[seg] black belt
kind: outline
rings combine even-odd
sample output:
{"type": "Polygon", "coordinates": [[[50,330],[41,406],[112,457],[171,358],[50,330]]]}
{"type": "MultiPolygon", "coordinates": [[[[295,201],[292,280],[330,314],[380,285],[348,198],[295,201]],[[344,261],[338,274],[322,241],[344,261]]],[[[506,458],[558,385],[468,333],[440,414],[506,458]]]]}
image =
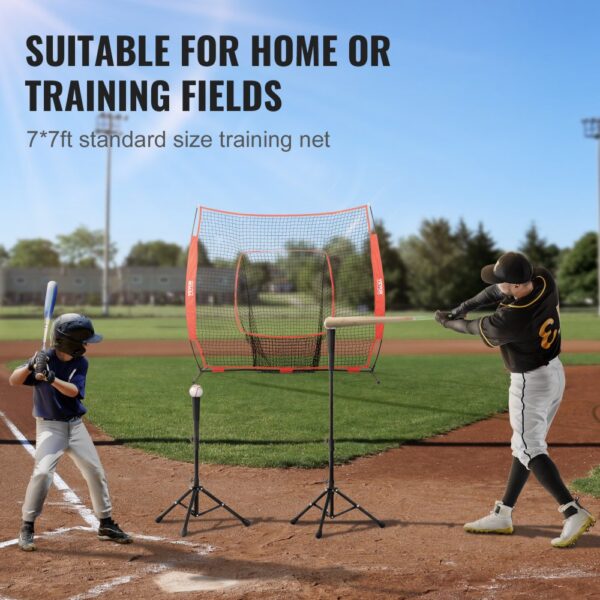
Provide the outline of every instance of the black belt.
{"type": "Polygon", "coordinates": [[[57,419],[43,418],[42,416],[42,420],[46,421],[63,422],[72,422],[81,419],[82,415],[78,415],[80,416],[76,416],[64,419],[57,419]]]}

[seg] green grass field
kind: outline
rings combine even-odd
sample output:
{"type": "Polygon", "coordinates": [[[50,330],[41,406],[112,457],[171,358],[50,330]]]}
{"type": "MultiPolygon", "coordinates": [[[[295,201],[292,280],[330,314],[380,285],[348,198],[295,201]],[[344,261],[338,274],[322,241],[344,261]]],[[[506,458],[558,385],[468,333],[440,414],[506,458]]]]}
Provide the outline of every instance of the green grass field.
{"type": "Polygon", "coordinates": [[[578,491],[584,493],[600,498],[600,466],[593,468],[586,478],[577,479],[572,482],[572,486],[578,491]]]}
{"type": "MultiPolygon", "coordinates": [[[[340,374],[336,376],[336,461],[343,462],[362,455],[377,453],[409,441],[423,439],[488,417],[506,409],[507,374],[500,367],[496,356],[383,356],[378,366],[379,385],[369,374],[340,374]]],[[[202,461],[207,462],[263,467],[315,467],[325,465],[327,458],[327,373],[278,375],[246,373],[206,374],[200,379],[206,393],[202,401],[202,461]]],[[[192,461],[191,404],[187,391],[194,366],[187,358],[97,358],[90,373],[87,400],[91,420],[113,437],[142,450],[177,460],[192,461]],[[142,389],[140,382],[152,384],[142,389]]],[[[599,466],[586,477],[572,482],[578,491],[600,497],[600,470],[599,466]]],[[[564,354],[564,364],[600,364],[600,354],[564,354]]]]}
{"type": "MultiPolygon", "coordinates": [[[[482,419],[503,409],[506,403],[507,376],[499,366],[496,357],[421,356],[417,357],[382,357],[378,370],[380,385],[371,375],[340,373],[336,378],[336,459],[346,461],[358,456],[382,451],[410,440],[417,440],[482,419]]],[[[325,464],[327,457],[328,386],[326,373],[278,375],[247,373],[206,374],[200,379],[206,393],[202,402],[202,459],[207,462],[264,467],[313,467],[325,464]]],[[[95,358],[88,379],[88,405],[92,421],[113,437],[140,449],[178,460],[192,461],[191,432],[191,403],[187,392],[195,367],[191,358],[95,358]]]]}
{"type": "MultiPolygon", "coordinates": [[[[97,331],[102,333],[106,339],[155,340],[188,339],[185,319],[183,315],[178,317],[134,317],[94,318],[94,326],[97,331]]],[[[41,338],[42,317],[36,319],[28,318],[0,318],[0,341],[31,340],[36,340],[41,338]]]]}
{"type": "MultiPolygon", "coordinates": [[[[379,385],[371,375],[339,373],[336,378],[336,460],[341,462],[449,431],[505,410],[508,378],[495,356],[382,356],[377,371],[379,385]]],[[[202,460],[206,462],[263,467],[318,467],[327,462],[328,409],[327,373],[281,375],[240,372],[223,374],[204,374],[200,380],[206,392],[202,402],[202,460]]],[[[120,442],[167,458],[191,462],[193,458],[191,404],[187,391],[196,368],[191,358],[145,358],[94,358],[88,378],[87,399],[90,420],[120,442]]],[[[600,497],[600,467],[572,484],[577,490],[600,497]]],[[[566,354],[562,357],[564,364],[600,364],[600,354],[566,354]]]]}
{"type": "MultiPolygon", "coordinates": [[[[115,305],[110,308],[110,313],[111,317],[120,318],[159,317],[163,318],[170,317],[181,317],[184,312],[184,307],[180,305],[115,305]]],[[[0,319],[39,318],[42,311],[42,307],[37,305],[18,305],[16,306],[0,306],[0,319]]],[[[70,312],[82,313],[94,318],[102,317],[102,307],[97,305],[57,305],[55,311],[58,314],[70,312]]]]}
{"type": "MultiPolygon", "coordinates": [[[[106,339],[135,339],[146,340],[187,339],[187,331],[183,307],[120,307],[119,311],[115,308],[115,316],[108,318],[94,317],[96,329],[104,335],[106,339]],[[132,315],[127,315],[127,310],[133,311],[132,315]],[[155,312],[149,313],[152,308],[155,312]]],[[[563,338],[576,340],[600,340],[600,318],[592,311],[562,311],[561,318],[563,338]]],[[[454,339],[456,334],[441,327],[432,320],[401,323],[387,325],[385,329],[385,339],[404,339],[408,340],[423,339],[454,339]]],[[[37,309],[37,318],[19,316],[15,313],[9,313],[0,318],[0,341],[39,339],[41,318],[37,309]]],[[[221,330],[220,322],[210,318],[210,310],[204,306],[202,310],[206,317],[206,322],[214,332],[214,336],[218,337],[221,330]]],[[[409,314],[432,317],[431,313],[415,312],[409,314]]],[[[69,309],[59,309],[56,314],[62,314],[69,309]]],[[[235,332],[235,324],[232,320],[230,326],[235,332]]]]}
{"type": "MultiPolygon", "coordinates": [[[[357,456],[379,452],[410,440],[422,439],[484,418],[506,407],[506,375],[499,366],[497,356],[381,356],[377,372],[382,381],[379,386],[371,376],[341,374],[337,377],[336,456],[340,462],[357,456]]],[[[207,374],[201,379],[207,393],[203,402],[203,428],[206,433],[202,453],[203,461],[264,467],[279,466],[311,467],[325,464],[327,456],[327,385],[325,373],[288,375],[283,376],[251,373],[229,373],[225,375],[207,374]]],[[[90,372],[88,402],[91,419],[113,437],[146,451],[179,460],[191,461],[191,410],[187,389],[195,367],[191,358],[95,358],[90,372]],[[148,382],[142,390],[140,382],[148,382]]],[[[95,318],[96,328],[108,339],[138,339],[142,340],[187,339],[182,307],[130,307],[115,309],[110,319],[95,318]]],[[[0,340],[38,339],[40,334],[39,310],[34,307],[12,312],[5,308],[0,315],[0,340]]],[[[592,311],[562,311],[563,337],[584,340],[600,339],[600,320],[592,311]]],[[[457,336],[432,321],[421,321],[386,326],[386,339],[452,339],[457,336]]],[[[580,491],[600,496],[600,470],[599,466],[586,478],[576,480],[573,485],[580,491]]],[[[600,354],[562,354],[564,364],[600,364],[600,354]]]]}

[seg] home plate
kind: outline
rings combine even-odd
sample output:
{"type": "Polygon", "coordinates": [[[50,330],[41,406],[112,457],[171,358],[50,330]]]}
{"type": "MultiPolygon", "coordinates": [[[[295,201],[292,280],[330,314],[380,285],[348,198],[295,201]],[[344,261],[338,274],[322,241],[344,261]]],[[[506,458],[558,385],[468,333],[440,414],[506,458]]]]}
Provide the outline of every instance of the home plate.
{"type": "Polygon", "coordinates": [[[184,592],[207,591],[213,591],[220,590],[239,585],[241,582],[237,580],[227,579],[180,571],[172,571],[162,574],[156,578],[157,583],[164,591],[169,593],[184,592]]]}

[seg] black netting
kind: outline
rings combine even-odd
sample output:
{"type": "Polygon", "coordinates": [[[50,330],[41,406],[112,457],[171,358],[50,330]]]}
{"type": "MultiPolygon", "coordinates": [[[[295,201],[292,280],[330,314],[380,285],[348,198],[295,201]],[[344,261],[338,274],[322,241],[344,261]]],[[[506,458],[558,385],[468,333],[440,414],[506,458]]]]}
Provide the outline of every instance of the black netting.
{"type": "MultiPolygon", "coordinates": [[[[323,321],[328,316],[373,315],[374,288],[371,261],[369,216],[367,206],[354,209],[328,214],[278,216],[235,214],[204,208],[199,213],[197,282],[196,289],[196,332],[206,367],[315,369],[327,367],[327,354],[323,321]]],[[[375,333],[373,325],[338,330],[336,349],[336,366],[347,367],[367,367],[373,353],[375,333]]]]}
{"type": "Polygon", "coordinates": [[[321,251],[291,249],[278,251],[240,253],[236,269],[236,287],[234,297],[234,309],[240,330],[245,336],[252,349],[253,367],[319,367],[323,335],[322,331],[324,318],[333,312],[331,275],[327,255],[321,251]],[[275,310],[261,310],[261,304],[269,293],[274,300],[277,294],[293,294],[295,290],[306,290],[303,294],[296,293],[294,300],[288,304],[285,319],[274,319],[275,310]],[[290,334],[289,322],[301,323],[305,331],[299,335],[290,334]],[[297,266],[302,265],[293,284],[289,280],[290,262],[297,266]]]}

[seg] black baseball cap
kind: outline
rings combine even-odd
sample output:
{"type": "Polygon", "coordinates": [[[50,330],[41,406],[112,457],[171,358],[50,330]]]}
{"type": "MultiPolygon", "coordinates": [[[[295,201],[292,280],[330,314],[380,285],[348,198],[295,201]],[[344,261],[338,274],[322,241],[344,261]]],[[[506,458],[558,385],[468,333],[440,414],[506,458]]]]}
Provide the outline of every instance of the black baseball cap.
{"type": "Polygon", "coordinates": [[[481,279],[488,284],[506,283],[517,284],[522,284],[531,280],[533,275],[533,267],[525,255],[517,252],[507,252],[501,256],[495,264],[483,267],[481,271],[481,279]]]}

